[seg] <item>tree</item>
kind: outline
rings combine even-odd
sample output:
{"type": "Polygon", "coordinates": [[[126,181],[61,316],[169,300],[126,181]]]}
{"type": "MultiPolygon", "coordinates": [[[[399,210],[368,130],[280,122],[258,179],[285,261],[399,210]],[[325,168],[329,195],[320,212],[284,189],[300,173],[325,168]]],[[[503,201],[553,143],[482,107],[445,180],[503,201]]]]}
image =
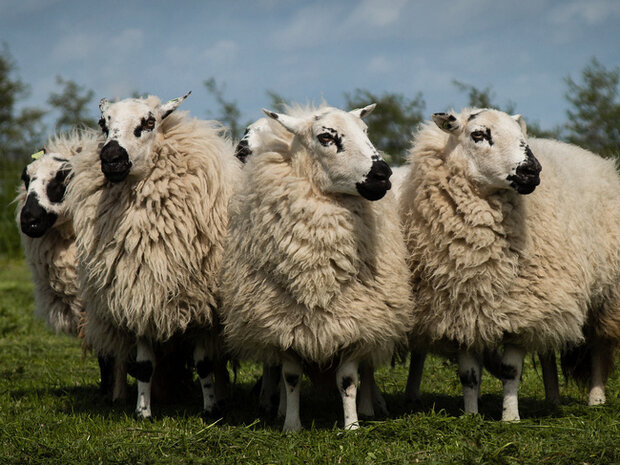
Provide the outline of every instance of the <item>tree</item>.
{"type": "MultiPolygon", "coordinates": [[[[494,103],[495,95],[490,85],[483,89],[479,89],[474,86],[457,80],[452,80],[453,84],[462,92],[467,92],[468,96],[468,101],[467,105],[471,107],[484,108],[491,108],[503,111],[510,114],[516,113],[516,104],[509,100],[504,107],[494,103]]],[[[528,135],[540,138],[559,138],[561,131],[560,127],[544,130],[540,127],[539,123],[535,121],[528,121],[528,117],[524,116],[527,126],[527,131],[528,135]]]]}
{"type": "MultiPolygon", "coordinates": [[[[212,77],[203,82],[208,92],[213,96],[219,106],[219,110],[220,114],[215,118],[227,126],[233,139],[237,139],[241,136],[243,129],[239,121],[241,114],[240,110],[236,101],[232,100],[226,100],[224,97],[225,85],[219,86],[217,84],[215,78],[212,77]]],[[[210,110],[208,113],[211,114],[210,110]]]]}
{"type": "Polygon", "coordinates": [[[90,109],[94,96],[94,91],[79,85],[71,80],[66,80],[57,75],[56,82],[63,89],[58,93],[52,93],[48,99],[48,104],[61,113],[56,122],[56,130],[66,130],[76,126],[85,126],[93,128],[97,128],[97,122],[91,115],[90,109]]]}
{"type": "Polygon", "coordinates": [[[582,71],[582,83],[577,83],[569,76],[565,79],[568,89],[565,95],[571,107],[567,111],[568,124],[566,124],[567,140],[575,144],[605,156],[620,156],[620,102],[618,98],[618,86],[620,75],[620,70],[617,66],[609,71],[593,57],[591,61],[582,71]]]}
{"type": "Polygon", "coordinates": [[[411,143],[412,135],[417,125],[423,121],[423,112],[426,105],[420,92],[411,100],[401,94],[387,92],[381,95],[374,94],[368,90],[357,89],[352,94],[344,93],[347,108],[350,110],[366,106],[371,103],[377,103],[377,109],[366,118],[369,129],[369,138],[378,149],[384,152],[386,160],[393,165],[400,165],[406,161],[406,153],[411,143]]]}

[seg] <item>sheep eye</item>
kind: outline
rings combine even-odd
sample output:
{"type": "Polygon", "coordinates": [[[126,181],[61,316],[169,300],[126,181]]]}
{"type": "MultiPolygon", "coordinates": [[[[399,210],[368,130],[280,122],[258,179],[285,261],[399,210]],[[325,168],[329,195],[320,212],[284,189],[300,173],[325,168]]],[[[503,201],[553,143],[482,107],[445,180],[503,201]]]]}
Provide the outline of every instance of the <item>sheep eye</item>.
{"type": "Polygon", "coordinates": [[[334,140],[333,136],[329,133],[325,132],[318,135],[317,138],[320,143],[325,146],[327,145],[334,140]]]}
{"type": "Polygon", "coordinates": [[[155,124],[155,118],[151,117],[150,117],[145,121],[144,125],[145,129],[147,129],[151,130],[154,128],[155,124]]]}
{"type": "Polygon", "coordinates": [[[485,139],[485,133],[482,131],[477,130],[472,132],[471,135],[472,140],[477,143],[485,139]]]}

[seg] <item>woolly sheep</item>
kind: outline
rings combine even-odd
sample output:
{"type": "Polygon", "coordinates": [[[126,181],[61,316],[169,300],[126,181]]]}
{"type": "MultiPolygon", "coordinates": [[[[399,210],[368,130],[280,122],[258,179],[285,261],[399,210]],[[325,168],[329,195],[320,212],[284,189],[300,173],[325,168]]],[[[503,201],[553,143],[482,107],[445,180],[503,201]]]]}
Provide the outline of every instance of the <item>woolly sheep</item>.
{"type": "Polygon", "coordinates": [[[337,384],[343,400],[345,429],[358,428],[356,405],[358,363],[362,360],[377,364],[389,359],[395,345],[404,338],[409,328],[411,305],[404,246],[389,181],[390,170],[369,141],[361,118],[374,109],[373,105],[347,113],[324,105],[317,109],[312,108],[281,114],[265,110],[266,114],[294,135],[290,149],[272,152],[269,148],[248,158],[240,185],[231,202],[229,228],[222,270],[220,311],[228,344],[240,357],[256,359],[274,365],[281,363],[286,405],[284,431],[300,429],[299,406],[300,383],[304,364],[336,369],[337,384]]]}
{"type": "MultiPolygon", "coordinates": [[[[521,118],[490,109],[465,109],[459,114],[433,114],[433,123],[424,125],[416,136],[410,155],[411,169],[403,187],[400,204],[415,297],[413,341],[422,349],[458,351],[459,373],[463,387],[466,414],[477,412],[477,397],[481,371],[480,360],[483,351],[504,345],[502,364],[502,380],[504,385],[503,420],[519,420],[517,392],[524,353],[531,350],[544,353],[584,341],[582,330],[590,307],[594,310],[589,317],[597,332],[617,341],[620,334],[618,295],[620,280],[620,182],[612,163],[579,148],[556,141],[531,139],[527,141],[521,118]]],[[[599,380],[594,382],[591,398],[602,388],[599,380]]]]}
{"type": "Polygon", "coordinates": [[[74,214],[80,263],[79,271],[87,316],[86,341],[102,352],[113,354],[123,360],[135,356],[132,370],[138,381],[137,418],[145,418],[151,415],[151,382],[155,361],[155,348],[182,338],[195,344],[194,358],[203,394],[204,413],[211,414],[216,405],[214,383],[214,362],[219,363],[218,322],[213,310],[217,305],[217,281],[227,223],[227,206],[240,169],[239,161],[234,158],[231,142],[223,137],[224,128],[211,122],[201,121],[174,112],[187,95],[162,104],[158,98],[128,99],[113,103],[103,99],[100,104],[101,116],[99,123],[105,136],[105,144],[100,152],[81,157],[74,164],[75,173],[67,192],[74,214]]]}

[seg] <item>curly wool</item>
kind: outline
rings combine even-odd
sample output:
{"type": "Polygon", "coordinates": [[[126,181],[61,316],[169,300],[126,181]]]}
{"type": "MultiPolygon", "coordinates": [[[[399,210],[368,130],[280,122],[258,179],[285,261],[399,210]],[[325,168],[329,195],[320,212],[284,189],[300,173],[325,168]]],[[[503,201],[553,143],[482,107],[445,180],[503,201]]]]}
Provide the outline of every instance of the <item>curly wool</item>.
{"type": "Polygon", "coordinates": [[[222,270],[221,313],[225,336],[231,348],[242,357],[277,363],[284,352],[292,351],[307,362],[326,364],[338,357],[368,358],[379,364],[390,356],[396,343],[405,340],[411,317],[410,289],[403,242],[393,194],[389,193],[380,201],[372,202],[356,196],[322,194],[308,176],[315,168],[307,154],[267,152],[251,157],[244,170],[244,178],[231,203],[229,231],[222,270]]]}
{"type": "Polygon", "coordinates": [[[415,298],[413,340],[421,345],[442,346],[448,341],[459,347],[479,351],[486,347],[496,347],[503,342],[517,343],[531,351],[544,351],[583,341],[582,327],[590,307],[598,307],[600,318],[616,337],[620,336],[620,325],[617,298],[620,282],[620,181],[613,163],[574,146],[555,141],[530,139],[529,145],[543,167],[540,186],[530,195],[525,196],[506,190],[487,196],[481,195],[467,178],[467,164],[443,153],[448,136],[433,125],[425,125],[416,136],[410,155],[412,166],[403,188],[400,205],[415,298]]]}
{"type": "Polygon", "coordinates": [[[175,112],[164,120],[152,150],[150,171],[142,180],[132,182],[131,177],[118,184],[109,183],[101,172],[98,154],[82,157],[74,163],[75,174],[66,193],[73,209],[80,263],[79,273],[88,317],[86,340],[101,351],[114,353],[120,349],[115,346],[114,333],[125,339],[146,338],[155,343],[168,341],[173,335],[195,328],[210,328],[216,324],[213,310],[216,306],[217,281],[227,223],[227,206],[240,169],[239,162],[234,158],[231,142],[223,137],[224,129],[210,122],[191,119],[182,112],[175,112]]]}
{"type": "MultiPolygon", "coordinates": [[[[58,333],[77,335],[83,308],[78,285],[77,266],[77,251],[73,227],[70,215],[66,214],[59,216],[54,225],[40,238],[32,238],[20,232],[21,239],[26,259],[31,271],[34,284],[35,315],[45,320],[48,326],[58,333]]],[[[78,154],[96,152],[101,139],[98,133],[90,130],[75,130],[50,137],[46,145],[46,151],[58,153],[69,160],[78,154]]],[[[16,216],[19,229],[19,218],[26,199],[26,191],[22,183],[18,190],[16,216]]]]}

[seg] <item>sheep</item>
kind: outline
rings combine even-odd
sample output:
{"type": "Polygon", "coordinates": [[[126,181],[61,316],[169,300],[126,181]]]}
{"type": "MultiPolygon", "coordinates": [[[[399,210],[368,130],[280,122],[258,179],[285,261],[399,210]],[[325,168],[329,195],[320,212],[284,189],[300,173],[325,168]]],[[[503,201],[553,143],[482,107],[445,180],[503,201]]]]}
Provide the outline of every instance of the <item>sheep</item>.
{"type": "Polygon", "coordinates": [[[223,136],[224,128],[217,123],[192,119],[176,110],[189,94],[162,104],[156,96],[126,99],[112,104],[103,98],[100,103],[101,117],[99,123],[106,140],[100,152],[81,157],[74,164],[74,175],[66,193],[73,211],[79,260],[79,274],[88,322],[86,329],[86,341],[101,352],[112,354],[122,360],[135,359],[129,367],[139,383],[135,417],[142,419],[151,417],[151,384],[155,361],[155,351],[185,341],[194,345],[194,359],[203,395],[203,413],[208,416],[215,413],[220,392],[214,386],[214,370],[222,364],[218,332],[219,324],[213,310],[217,307],[217,280],[227,223],[227,205],[240,173],[240,162],[234,157],[232,143],[223,136]]]}
{"type": "MultiPolygon", "coordinates": [[[[489,109],[465,109],[460,113],[436,113],[417,133],[410,154],[411,169],[403,185],[400,206],[415,299],[412,338],[418,349],[457,353],[458,369],[463,388],[465,413],[477,413],[477,397],[481,373],[480,360],[484,350],[503,346],[501,373],[504,390],[502,421],[519,421],[517,390],[525,351],[546,353],[584,341],[582,329],[586,321],[595,321],[596,331],[617,342],[620,331],[618,301],[620,278],[620,181],[612,162],[570,145],[550,140],[526,139],[526,127],[520,116],[489,109]]],[[[600,381],[595,381],[591,397],[600,391],[600,381]]]]}
{"type": "MultiPolygon", "coordinates": [[[[33,156],[33,160],[23,171],[21,178],[23,182],[18,191],[16,217],[27,262],[31,271],[35,290],[35,315],[45,320],[48,326],[56,332],[77,336],[85,320],[78,282],[76,258],[77,254],[72,220],[64,198],[67,180],[71,170],[71,161],[76,154],[96,151],[102,139],[94,130],[74,130],[56,135],[48,140],[46,148],[33,156]]],[[[113,381],[111,370],[113,361],[104,357],[99,357],[102,392],[106,392],[111,388],[113,381]]]]}
{"type": "Polygon", "coordinates": [[[264,110],[266,115],[293,135],[289,148],[275,150],[267,145],[263,151],[248,157],[240,187],[231,200],[229,225],[221,276],[221,315],[224,336],[231,351],[240,357],[258,360],[272,366],[281,364],[285,406],[284,432],[301,429],[299,413],[300,380],[305,366],[335,369],[337,385],[343,401],[345,430],[359,428],[356,402],[359,361],[375,365],[389,359],[395,345],[404,340],[409,329],[411,302],[404,248],[393,194],[389,192],[391,171],[365,135],[366,127],[361,118],[371,112],[375,105],[347,112],[323,104],[318,108],[297,107],[285,114],[264,110]]]}

